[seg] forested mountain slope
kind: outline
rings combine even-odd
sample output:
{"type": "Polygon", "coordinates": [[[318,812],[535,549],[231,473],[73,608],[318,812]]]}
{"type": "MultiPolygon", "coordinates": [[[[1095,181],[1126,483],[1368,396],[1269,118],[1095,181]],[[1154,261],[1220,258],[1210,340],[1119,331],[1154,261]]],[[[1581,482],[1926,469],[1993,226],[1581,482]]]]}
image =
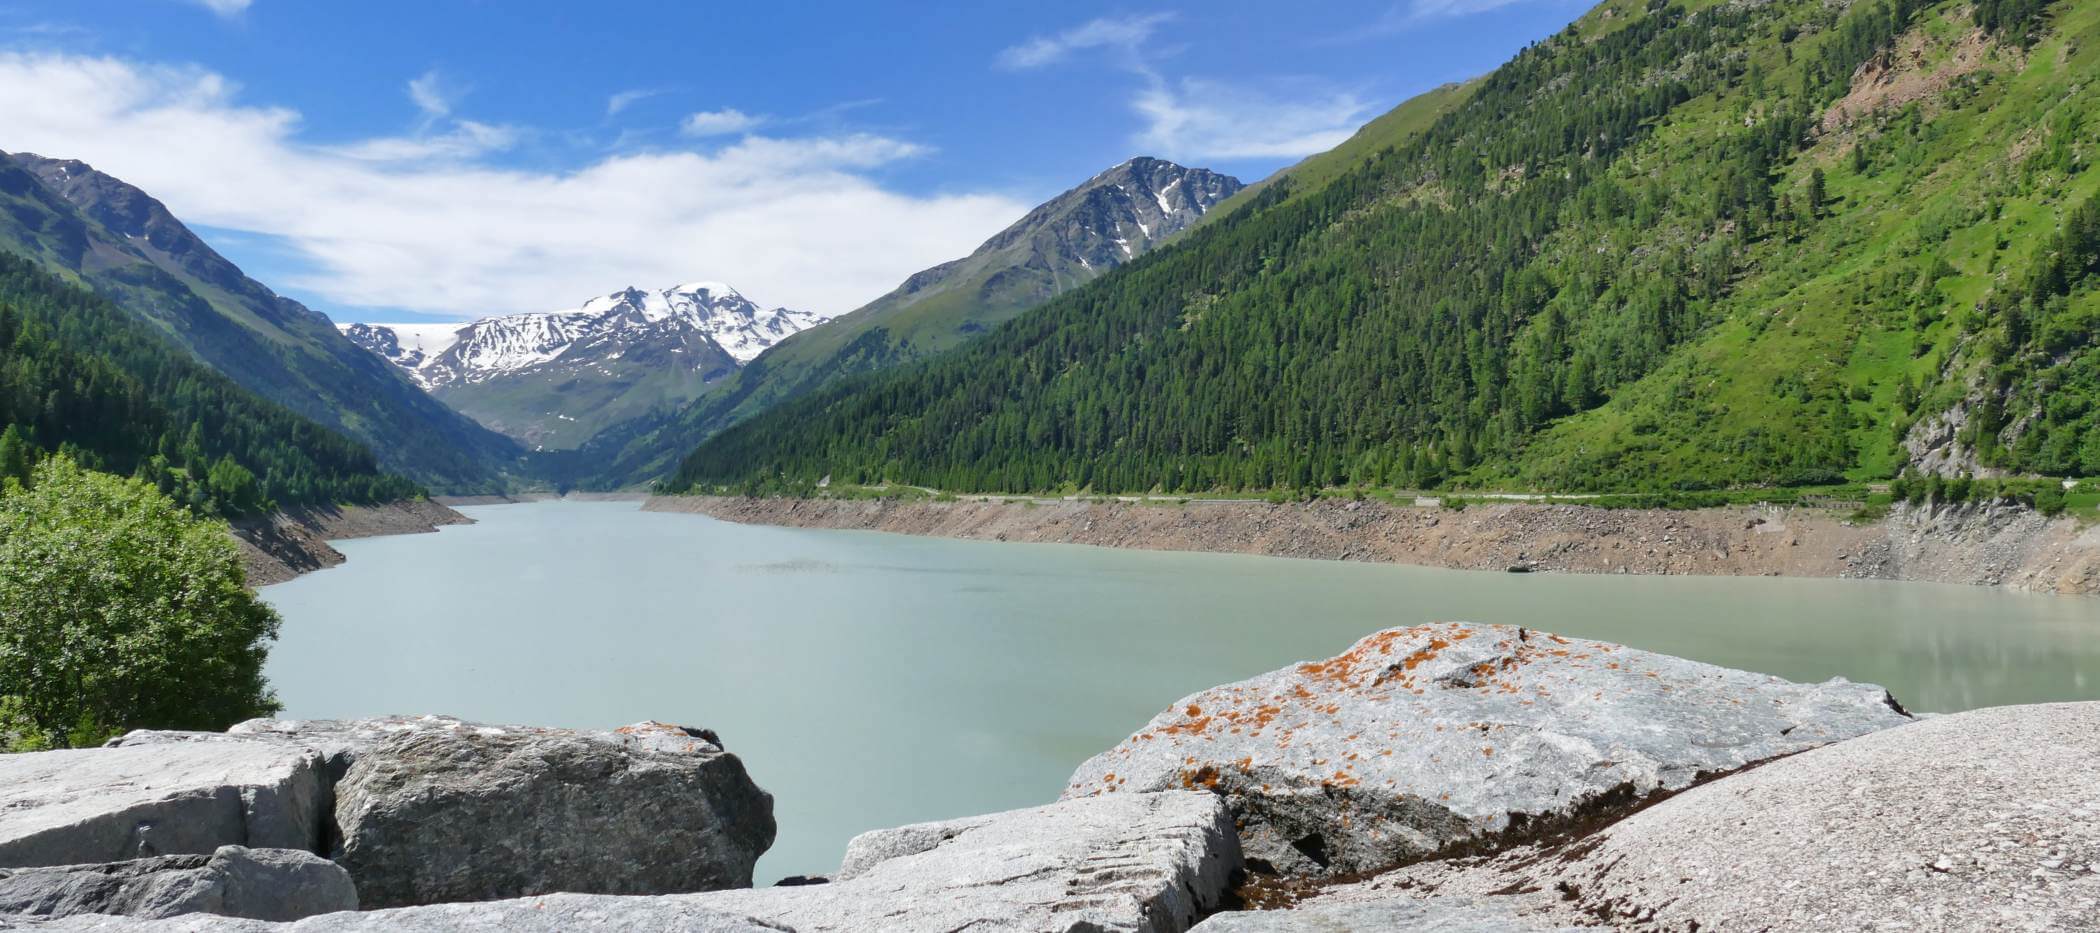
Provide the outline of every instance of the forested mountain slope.
{"type": "Polygon", "coordinates": [[[0,476],[22,479],[33,456],[62,450],[85,467],[141,477],[200,514],[246,516],[278,506],[389,501],[421,493],[412,481],[380,472],[372,454],[361,445],[246,390],[197,361],[152,328],[93,293],[58,281],[35,261],[0,250],[0,476]]]}
{"type": "Polygon", "coordinates": [[[1237,212],[926,364],[825,389],[730,429],[692,453],[669,487],[893,480],[960,490],[1309,487],[1345,483],[1637,490],[1869,480],[1930,459],[2057,474],[2100,471],[2093,245],[2081,208],[2100,180],[2088,170],[2100,53],[2100,7],[2003,0],[1978,5],[1902,0],[1674,4],[1613,0],[1476,83],[1419,135],[1358,162],[1313,191],[1282,178],[1237,212]]]}
{"type": "Polygon", "coordinates": [[[925,359],[985,333],[1006,320],[1140,256],[1201,221],[1213,207],[1232,199],[1243,187],[1235,178],[1142,156],[1121,163],[1042,204],[965,257],[914,274],[892,292],[824,326],[792,335],[683,410],[617,427],[586,445],[578,467],[595,474],[600,485],[620,485],[659,478],[692,446],[729,425],[843,377],[925,359]]]}
{"type": "Polygon", "coordinates": [[[270,291],[222,258],[145,192],[81,163],[25,154],[0,155],[0,247],[30,257],[66,279],[91,287],[118,307],[157,327],[203,362],[256,393],[368,444],[386,466],[443,489],[491,489],[501,485],[500,474],[520,454],[517,445],[438,403],[381,360],[350,342],[322,315],[270,291]]]}

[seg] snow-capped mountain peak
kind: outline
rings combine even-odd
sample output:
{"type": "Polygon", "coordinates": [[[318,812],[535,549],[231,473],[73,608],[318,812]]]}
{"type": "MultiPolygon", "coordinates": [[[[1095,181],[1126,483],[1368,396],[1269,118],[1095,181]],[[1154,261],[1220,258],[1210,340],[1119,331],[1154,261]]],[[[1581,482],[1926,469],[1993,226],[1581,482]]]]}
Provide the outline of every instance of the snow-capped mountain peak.
{"type": "Polygon", "coordinates": [[[677,364],[695,369],[735,369],[792,333],[827,322],[826,316],[780,308],[764,310],[728,284],[702,281],[654,291],[631,287],[589,300],[574,310],[497,316],[459,324],[345,324],[340,328],[355,341],[401,367],[428,390],[467,385],[546,368],[585,371],[644,347],[681,354],[677,364]]]}

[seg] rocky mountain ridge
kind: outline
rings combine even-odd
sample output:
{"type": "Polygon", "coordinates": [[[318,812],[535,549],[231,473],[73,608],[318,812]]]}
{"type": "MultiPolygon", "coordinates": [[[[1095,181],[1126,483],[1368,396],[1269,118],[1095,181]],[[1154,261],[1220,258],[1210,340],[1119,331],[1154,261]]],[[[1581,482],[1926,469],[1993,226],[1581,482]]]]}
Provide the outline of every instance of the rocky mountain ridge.
{"type": "Polygon", "coordinates": [[[1246,187],[1236,178],[1155,158],[1138,156],[1105,170],[1040,205],[964,257],[913,274],[891,292],[821,328],[788,340],[680,411],[623,425],[590,442],[584,479],[594,486],[623,486],[654,480],[684,450],[731,424],[845,376],[918,360],[968,341],[1027,310],[1086,283],[1154,249],[1195,225],[1246,187]]]}
{"type": "Polygon", "coordinates": [[[542,448],[572,446],[605,425],[656,406],[684,402],[791,335],[829,322],[823,315],[783,308],[764,309],[727,284],[705,281],[657,290],[630,287],[593,299],[572,310],[494,316],[460,324],[338,324],[345,336],[396,366],[428,392],[490,428],[542,448]]]}

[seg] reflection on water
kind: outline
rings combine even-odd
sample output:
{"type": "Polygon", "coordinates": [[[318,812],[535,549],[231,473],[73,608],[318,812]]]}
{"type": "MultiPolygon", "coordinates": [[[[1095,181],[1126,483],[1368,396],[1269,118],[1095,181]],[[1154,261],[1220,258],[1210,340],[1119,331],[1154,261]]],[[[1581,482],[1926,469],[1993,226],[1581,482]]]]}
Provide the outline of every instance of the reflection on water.
{"type": "Polygon", "coordinates": [[[653,718],[715,728],[775,798],[781,838],[760,866],[760,881],[834,869],[849,836],[866,829],[1049,802],[1080,760],[1115,743],[1180,696],[1304,659],[1327,657],[1377,628],[1452,619],[1519,624],[1808,681],[1840,676],[1883,684],[1911,709],[1941,711],[2040,700],[2100,699],[2100,600],[2016,594],[1976,587],[1862,581],[1500,574],[1263,558],[955,541],[878,534],[738,526],[694,516],[641,513],[635,504],[554,502],[464,509],[481,523],[418,535],[340,542],[349,564],[263,590],[287,619],[268,671],[291,717],[438,712],[491,721],[599,728],[653,718]]]}

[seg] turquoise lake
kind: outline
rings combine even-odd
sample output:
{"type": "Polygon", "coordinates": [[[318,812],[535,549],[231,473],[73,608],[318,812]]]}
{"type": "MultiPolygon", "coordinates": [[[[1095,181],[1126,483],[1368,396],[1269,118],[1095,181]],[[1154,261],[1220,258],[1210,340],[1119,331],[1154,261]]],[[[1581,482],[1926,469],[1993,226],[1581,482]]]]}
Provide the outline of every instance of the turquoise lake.
{"type": "Polygon", "coordinates": [[[1516,624],[1809,681],[1838,676],[1885,685],[1911,710],[1940,711],[2044,700],[2100,699],[2100,601],[1935,584],[1760,578],[1517,575],[1269,558],[960,541],[871,533],[742,526],[691,515],[643,513],[636,503],[551,502],[461,509],[478,523],[421,534],[338,542],[349,563],[262,590],[286,620],[267,669],[290,718],[332,718],[394,713],[442,713],[489,722],[606,728],[650,718],[715,729],[775,799],[780,839],[758,867],[758,883],[835,869],[849,837],[863,830],[1050,802],[1081,760],[1114,744],[1182,695],[1303,660],[1328,657],[1377,629],[1444,619],[1516,624]]]}

